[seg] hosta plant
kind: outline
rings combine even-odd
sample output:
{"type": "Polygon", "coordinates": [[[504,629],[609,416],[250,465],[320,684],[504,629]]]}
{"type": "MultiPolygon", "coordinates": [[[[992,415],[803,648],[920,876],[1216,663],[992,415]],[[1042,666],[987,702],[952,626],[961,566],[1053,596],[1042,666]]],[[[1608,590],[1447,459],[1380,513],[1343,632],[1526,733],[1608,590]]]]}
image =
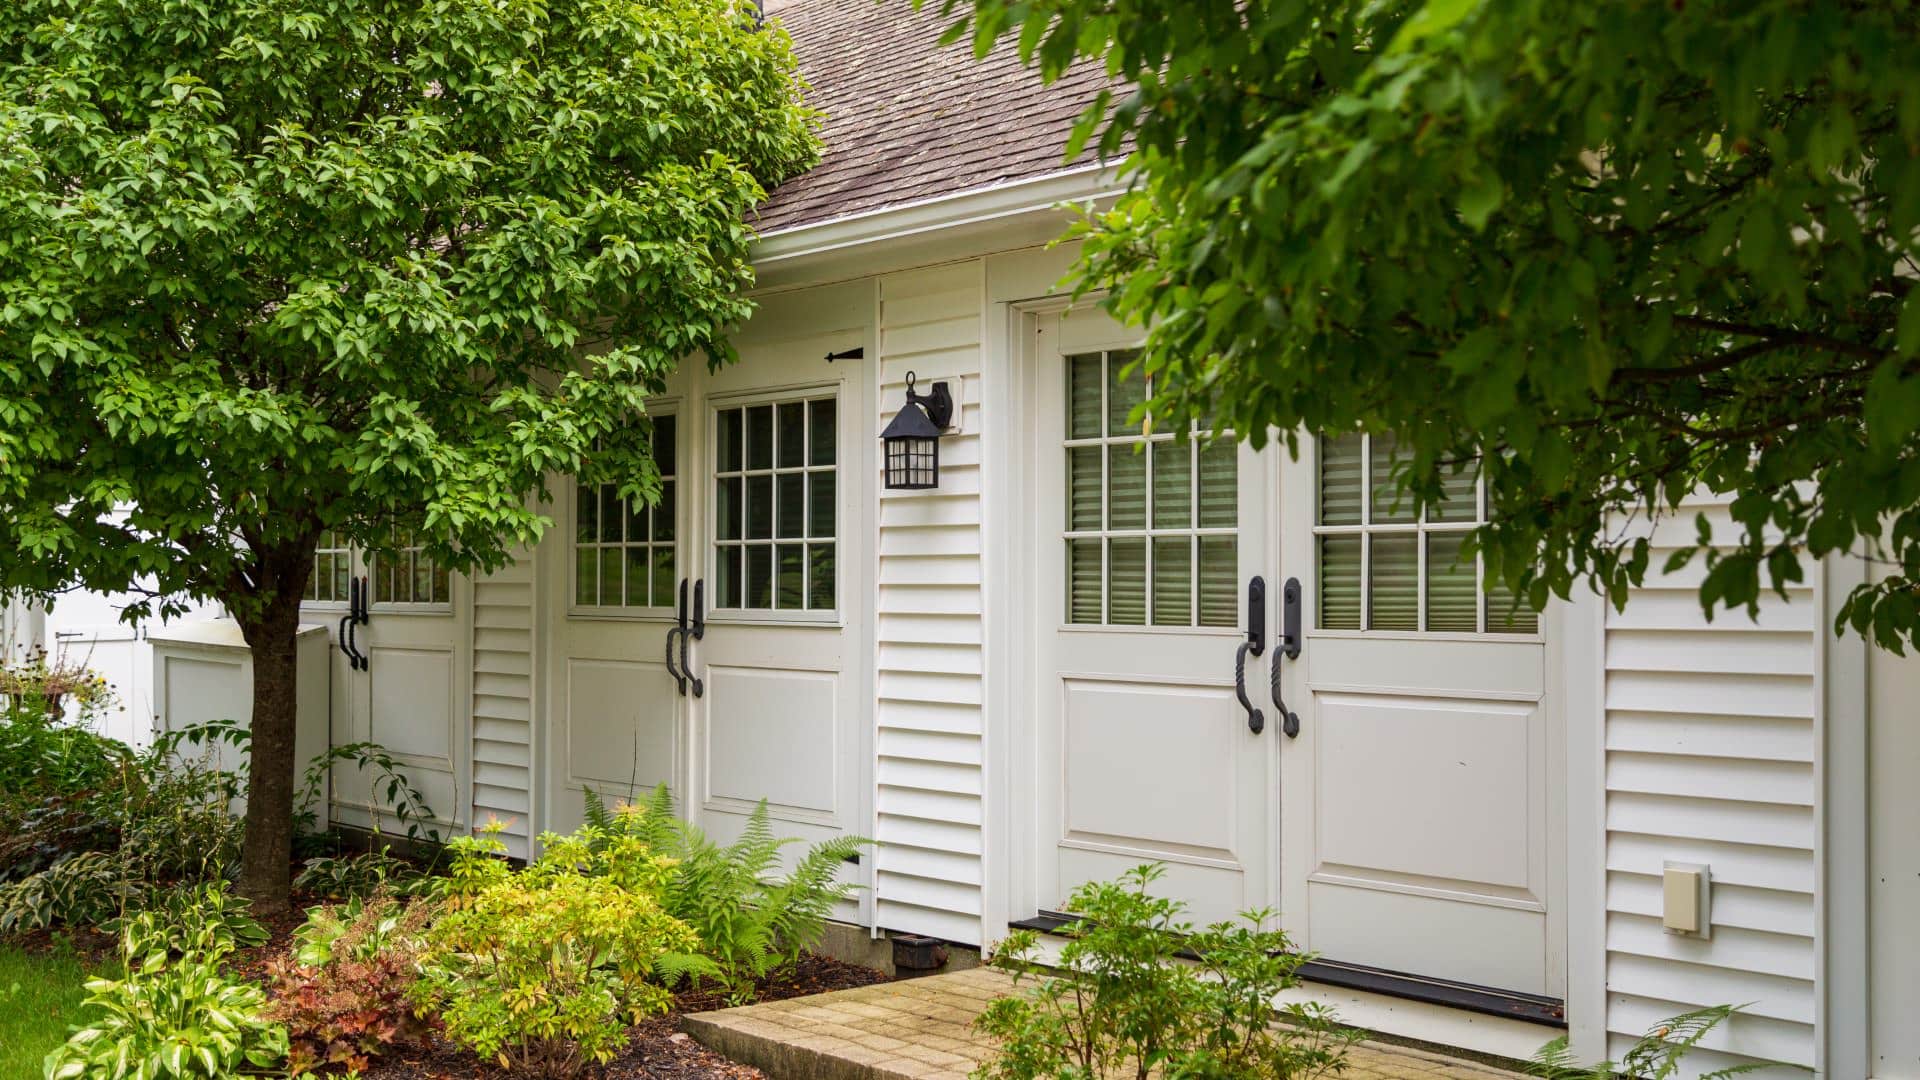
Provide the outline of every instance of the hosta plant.
{"type": "Polygon", "coordinates": [[[633,838],[603,838],[591,826],[570,837],[543,835],[541,858],[517,872],[498,857],[505,849],[494,835],[457,839],[451,847],[452,873],[446,888],[448,910],[433,923],[411,1000],[443,1022],[447,1038],[509,1068],[544,1077],[575,1077],[591,1062],[606,1062],[626,1041],[626,1025],[668,1011],[672,997],[664,984],[713,968],[697,951],[701,941],[691,928],[664,910],[658,896],[673,866],[633,838]]]}
{"type": "Polygon", "coordinates": [[[265,1015],[266,996],[258,986],[229,977],[222,969],[236,942],[255,938],[257,928],[216,889],[203,893],[208,911],[183,902],[175,913],[182,924],[163,928],[156,918],[135,917],[120,929],[120,953],[126,974],[120,979],[89,979],[84,1007],[95,1016],[45,1059],[47,1080],[213,1080],[282,1073],[287,1052],[286,1030],[265,1015]]]}
{"type": "Polygon", "coordinates": [[[158,895],[142,910],[109,923],[106,927],[121,936],[128,959],[158,952],[175,957],[195,954],[225,956],[238,949],[263,945],[269,938],[267,930],[249,914],[250,902],[229,892],[224,882],[183,886],[158,895]]]}
{"type": "Polygon", "coordinates": [[[396,888],[408,886],[419,878],[421,872],[412,863],[392,855],[384,847],[378,850],[316,857],[306,860],[293,882],[294,891],[334,900],[363,899],[390,887],[396,888]]]}
{"type": "Polygon", "coordinates": [[[339,1067],[353,1072],[368,1068],[372,1058],[423,1038],[432,1025],[417,1015],[406,994],[417,977],[417,959],[436,906],[424,900],[405,905],[385,894],[340,905],[315,907],[297,933],[290,953],[268,965],[273,997],[268,1016],[286,1025],[289,1036],[288,1068],[295,1077],[339,1067]]]}
{"type": "Polygon", "coordinates": [[[729,847],[716,844],[697,826],[676,817],[669,789],[661,784],[642,802],[629,802],[610,809],[591,788],[586,793],[587,820],[602,845],[620,838],[637,839],[648,849],[674,860],[661,897],[668,911],[694,928],[718,969],[712,980],[728,1000],[738,1005],[752,998],[762,980],[795,963],[804,951],[818,943],[836,903],[850,896],[859,886],[836,879],[840,869],[871,842],[859,837],[841,837],[815,845],[797,859],[791,871],[781,874],[781,851],[799,840],[774,837],[767,804],[763,799],[749,818],[741,838],[729,847]]]}

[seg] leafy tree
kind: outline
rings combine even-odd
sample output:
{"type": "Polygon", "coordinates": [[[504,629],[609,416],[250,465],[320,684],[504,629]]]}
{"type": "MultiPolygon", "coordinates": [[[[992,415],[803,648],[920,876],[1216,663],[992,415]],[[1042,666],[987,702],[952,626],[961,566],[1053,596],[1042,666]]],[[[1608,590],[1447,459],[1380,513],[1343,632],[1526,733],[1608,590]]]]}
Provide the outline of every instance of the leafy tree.
{"type": "Polygon", "coordinates": [[[1848,596],[1840,621],[1897,650],[1920,631],[1920,174],[1920,86],[1910,63],[1920,39],[1914,4],[1839,0],[1644,0],[1586,5],[1544,0],[942,0],[980,50],[1014,30],[1023,56],[1052,78],[1078,59],[1099,58],[1118,81],[1084,117],[1077,136],[1127,160],[1130,192],[1080,224],[1079,289],[1104,291],[1114,314],[1151,327],[1141,367],[1158,381],[1144,421],[1165,426],[1213,412],[1259,443],[1275,428],[1292,448],[1305,432],[1390,431],[1412,455],[1403,480],[1421,504],[1437,499],[1446,472],[1483,461],[1493,522],[1477,536],[1491,573],[1539,607],[1584,576],[1618,604],[1650,568],[1650,548],[1621,522],[1669,514],[1698,486],[1731,495],[1737,535],[1705,534],[1672,561],[1703,557],[1705,608],[1753,606],[1763,590],[1801,580],[1801,553],[1875,552],[1880,578],[1848,596]]]}
{"type": "Polygon", "coordinates": [[[735,0],[16,0],[0,7],[0,590],[145,589],[160,610],[178,596],[218,599],[238,619],[255,657],[253,762],[242,888],[269,909],[286,903],[293,785],[294,639],[318,536],[330,529],[378,554],[409,536],[444,568],[484,572],[550,524],[537,507],[548,474],[576,472],[649,499],[659,490],[641,404],[680,358],[698,350],[725,361],[724,329],[748,315],[748,211],[771,185],[812,161],[813,119],[800,104],[789,40],[735,0]]]}

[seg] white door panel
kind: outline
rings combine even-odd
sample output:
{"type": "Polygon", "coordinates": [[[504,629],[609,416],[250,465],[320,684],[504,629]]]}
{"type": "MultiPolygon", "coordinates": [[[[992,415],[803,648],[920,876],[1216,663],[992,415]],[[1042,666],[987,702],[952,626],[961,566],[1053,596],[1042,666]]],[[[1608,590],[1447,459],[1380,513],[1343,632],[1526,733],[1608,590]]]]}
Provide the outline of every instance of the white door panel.
{"type": "MultiPolygon", "coordinates": [[[[1135,339],[1095,310],[1033,319],[1028,459],[1037,513],[1032,526],[1035,745],[1034,798],[1037,837],[1028,905],[1057,911],[1075,886],[1155,862],[1165,867],[1157,889],[1184,901],[1196,922],[1211,922],[1269,902],[1273,730],[1255,733],[1234,689],[1235,657],[1245,637],[1247,584],[1266,556],[1264,493],[1268,480],[1266,455],[1223,441],[1204,451],[1194,441],[1144,437],[1126,418],[1143,380],[1123,374],[1135,339]]],[[[1265,685],[1258,659],[1249,658],[1247,692],[1262,707],[1265,685]]]]}
{"type": "Polygon", "coordinates": [[[1300,460],[1281,465],[1277,516],[1283,572],[1302,581],[1303,648],[1298,660],[1286,661],[1281,688],[1301,719],[1300,735],[1281,748],[1281,866],[1283,923],[1299,946],[1326,958],[1431,979],[1548,997],[1565,994],[1554,859],[1561,811],[1547,780],[1558,744],[1545,641],[1531,625],[1507,626],[1504,600],[1482,600],[1477,567],[1453,554],[1479,515],[1477,486],[1467,477],[1455,501],[1419,523],[1385,496],[1366,497],[1369,483],[1383,491],[1390,471],[1371,445],[1350,437],[1322,464],[1323,443],[1305,439],[1300,460]]]}
{"type": "MultiPolygon", "coordinates": [[[[323,539],[302,615],[329,626],[334,646],[330,653],[330,740],[333,746],[372,741],[387,751],[433,813],[434,822],[413,822],[451,836],[468,827],[471,770],[472,614],[467,580],[441,572],[416,552],[402,549],[384,565],[330,535],[323,539]],[[353,596],[363,596],[361,623],[348,619],[353,596]],[[342,634],[365,662],[356,666],[341,646],[342,634]]],[[[332,776],[333,819],[351,825],[393,831],[404,826],[388,811],[383,775],[350,762],[335,766],[332,776]]]]}

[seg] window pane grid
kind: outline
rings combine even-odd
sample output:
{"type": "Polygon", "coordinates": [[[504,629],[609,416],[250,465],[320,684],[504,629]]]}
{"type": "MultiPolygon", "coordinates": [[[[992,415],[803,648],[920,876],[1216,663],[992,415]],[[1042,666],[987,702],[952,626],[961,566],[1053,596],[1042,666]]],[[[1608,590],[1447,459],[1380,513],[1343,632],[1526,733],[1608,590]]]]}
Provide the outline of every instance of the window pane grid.
{"type": "Polygon", "coordinates": [[[1417,514],[1393,486],[1399,456],[1390,438],[1352,433],[1320,439],[1315,549],[1319,564],[1320,627],[1324,629],[1475,633],[1538,633],[1537,613],[1524,607],[1507,618],[1512,595],[1498,585],[1488,592],[1483,559],[1461,560],[1467,536],[1486,521],[1484,481],[1475,465],[1442,476],[1442,501],[1417,514]]]}
{"type": "Polygon", "coordinates": [[[316,545],[315,564],[304,595],[305,601],[317,603],[346,603],[349,599],[349,583],[352,572],[350,544],[334,530],[325,530],[316,545]]]}
{"type": "Polygon", "coordinates": [[[412,543],[412,535],[397,536],[397,547],[386,558],[375,557],[369,568],[375,603],[402,604],[450,604],[450,580],[446,571],[421,554],[421,546],[412,543]]]}
{"type": "Polygon", "coordinates": [[[715,473],[716,525],[713,543],[717,569],[716,607],[735,610],[826,611],[837,609],[837,399],[832,395],[726,408],[717,412],[715,473]]]}
{"type": "Polygon", "coordinates": [[[1066,549],[1066,622],[1077,625],[1236,626],[1238,450],[1229,433],[1211,443],[1197,426],[1187,434],[1142,432],[1126,428],[1131,411],[1153,393],[1150,380],[1119,374],[1136,357],[1134,352],[1096,352],[1066,358],[1067,412],[1062,448],[1068,495],[1061,536],[1066,549]]]}
{"type": "Polygon", "coordinates": [[[580,607],[640,609],[668,609],[675,603],[677,484],[677,419],[672,413],[653,415],[654,460],[660,471],[660,497],[651,507],[620,496],[617,481],[595,485],[575,484],[575,605],[580,607]]]}

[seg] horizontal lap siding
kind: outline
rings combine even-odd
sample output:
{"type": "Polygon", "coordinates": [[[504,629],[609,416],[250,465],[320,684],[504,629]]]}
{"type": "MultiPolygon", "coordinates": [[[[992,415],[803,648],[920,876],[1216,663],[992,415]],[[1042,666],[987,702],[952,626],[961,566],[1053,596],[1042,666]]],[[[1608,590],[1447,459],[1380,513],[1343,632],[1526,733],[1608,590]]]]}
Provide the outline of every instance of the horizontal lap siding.
{"type": "Polygon", "coordinates": [[[879,427],[889,421],[905,399],[907,372],[912,371],[922,392],[941,379],[957,384],[961,432],[942,439],[939,488],[923,492],[887,492],[879,482],[876,651],[876,901],[879,926],[976,944],[981,941],[984,695],[980,472],[983,279],[979,263],[969,263],[885,277],[880,288],[879,427]]]}
{"type": "MultiPolygon", "coordinates": [[[[1726,1003],[1748,1006],[1689,1062],[1690,1070],[1705,1070],[1752,1057],[1811,1066],[1814,1056],[1816,925],[1816,600],[1808,588],[1765,597],[1757,620],[1741,612],[1720,612],[1708,623],[1695,593],[1703,570],[1697,562],[1634,591],[1623,611],[1607,614],[1605,649],[1607,890],[1607,1024],[1614,1054],[1668,1015],[1726,1003]],[[1705,941],[1668,935],[1662,925],[1661,869],[1665,859],[1708,863],[1712,869],[1714,935],[1705,941]]],[[[1719,537],[1734,534],[1723,505],[1708,498],[1655,529],[1654,565],[1661,565],[1673,544],[1693,536],[1693,514],[1705,512],[1719,537]]]]}
{"type": "Polygon", "coordinates": [[[493,819],[507,824],[502,836],[512,856],[526,858],[529,853],[532,777],[532,704],[534,571],[530,552],[508,566],[474,582],[473,712],[473,821],[480,826],[493,819]]]}

